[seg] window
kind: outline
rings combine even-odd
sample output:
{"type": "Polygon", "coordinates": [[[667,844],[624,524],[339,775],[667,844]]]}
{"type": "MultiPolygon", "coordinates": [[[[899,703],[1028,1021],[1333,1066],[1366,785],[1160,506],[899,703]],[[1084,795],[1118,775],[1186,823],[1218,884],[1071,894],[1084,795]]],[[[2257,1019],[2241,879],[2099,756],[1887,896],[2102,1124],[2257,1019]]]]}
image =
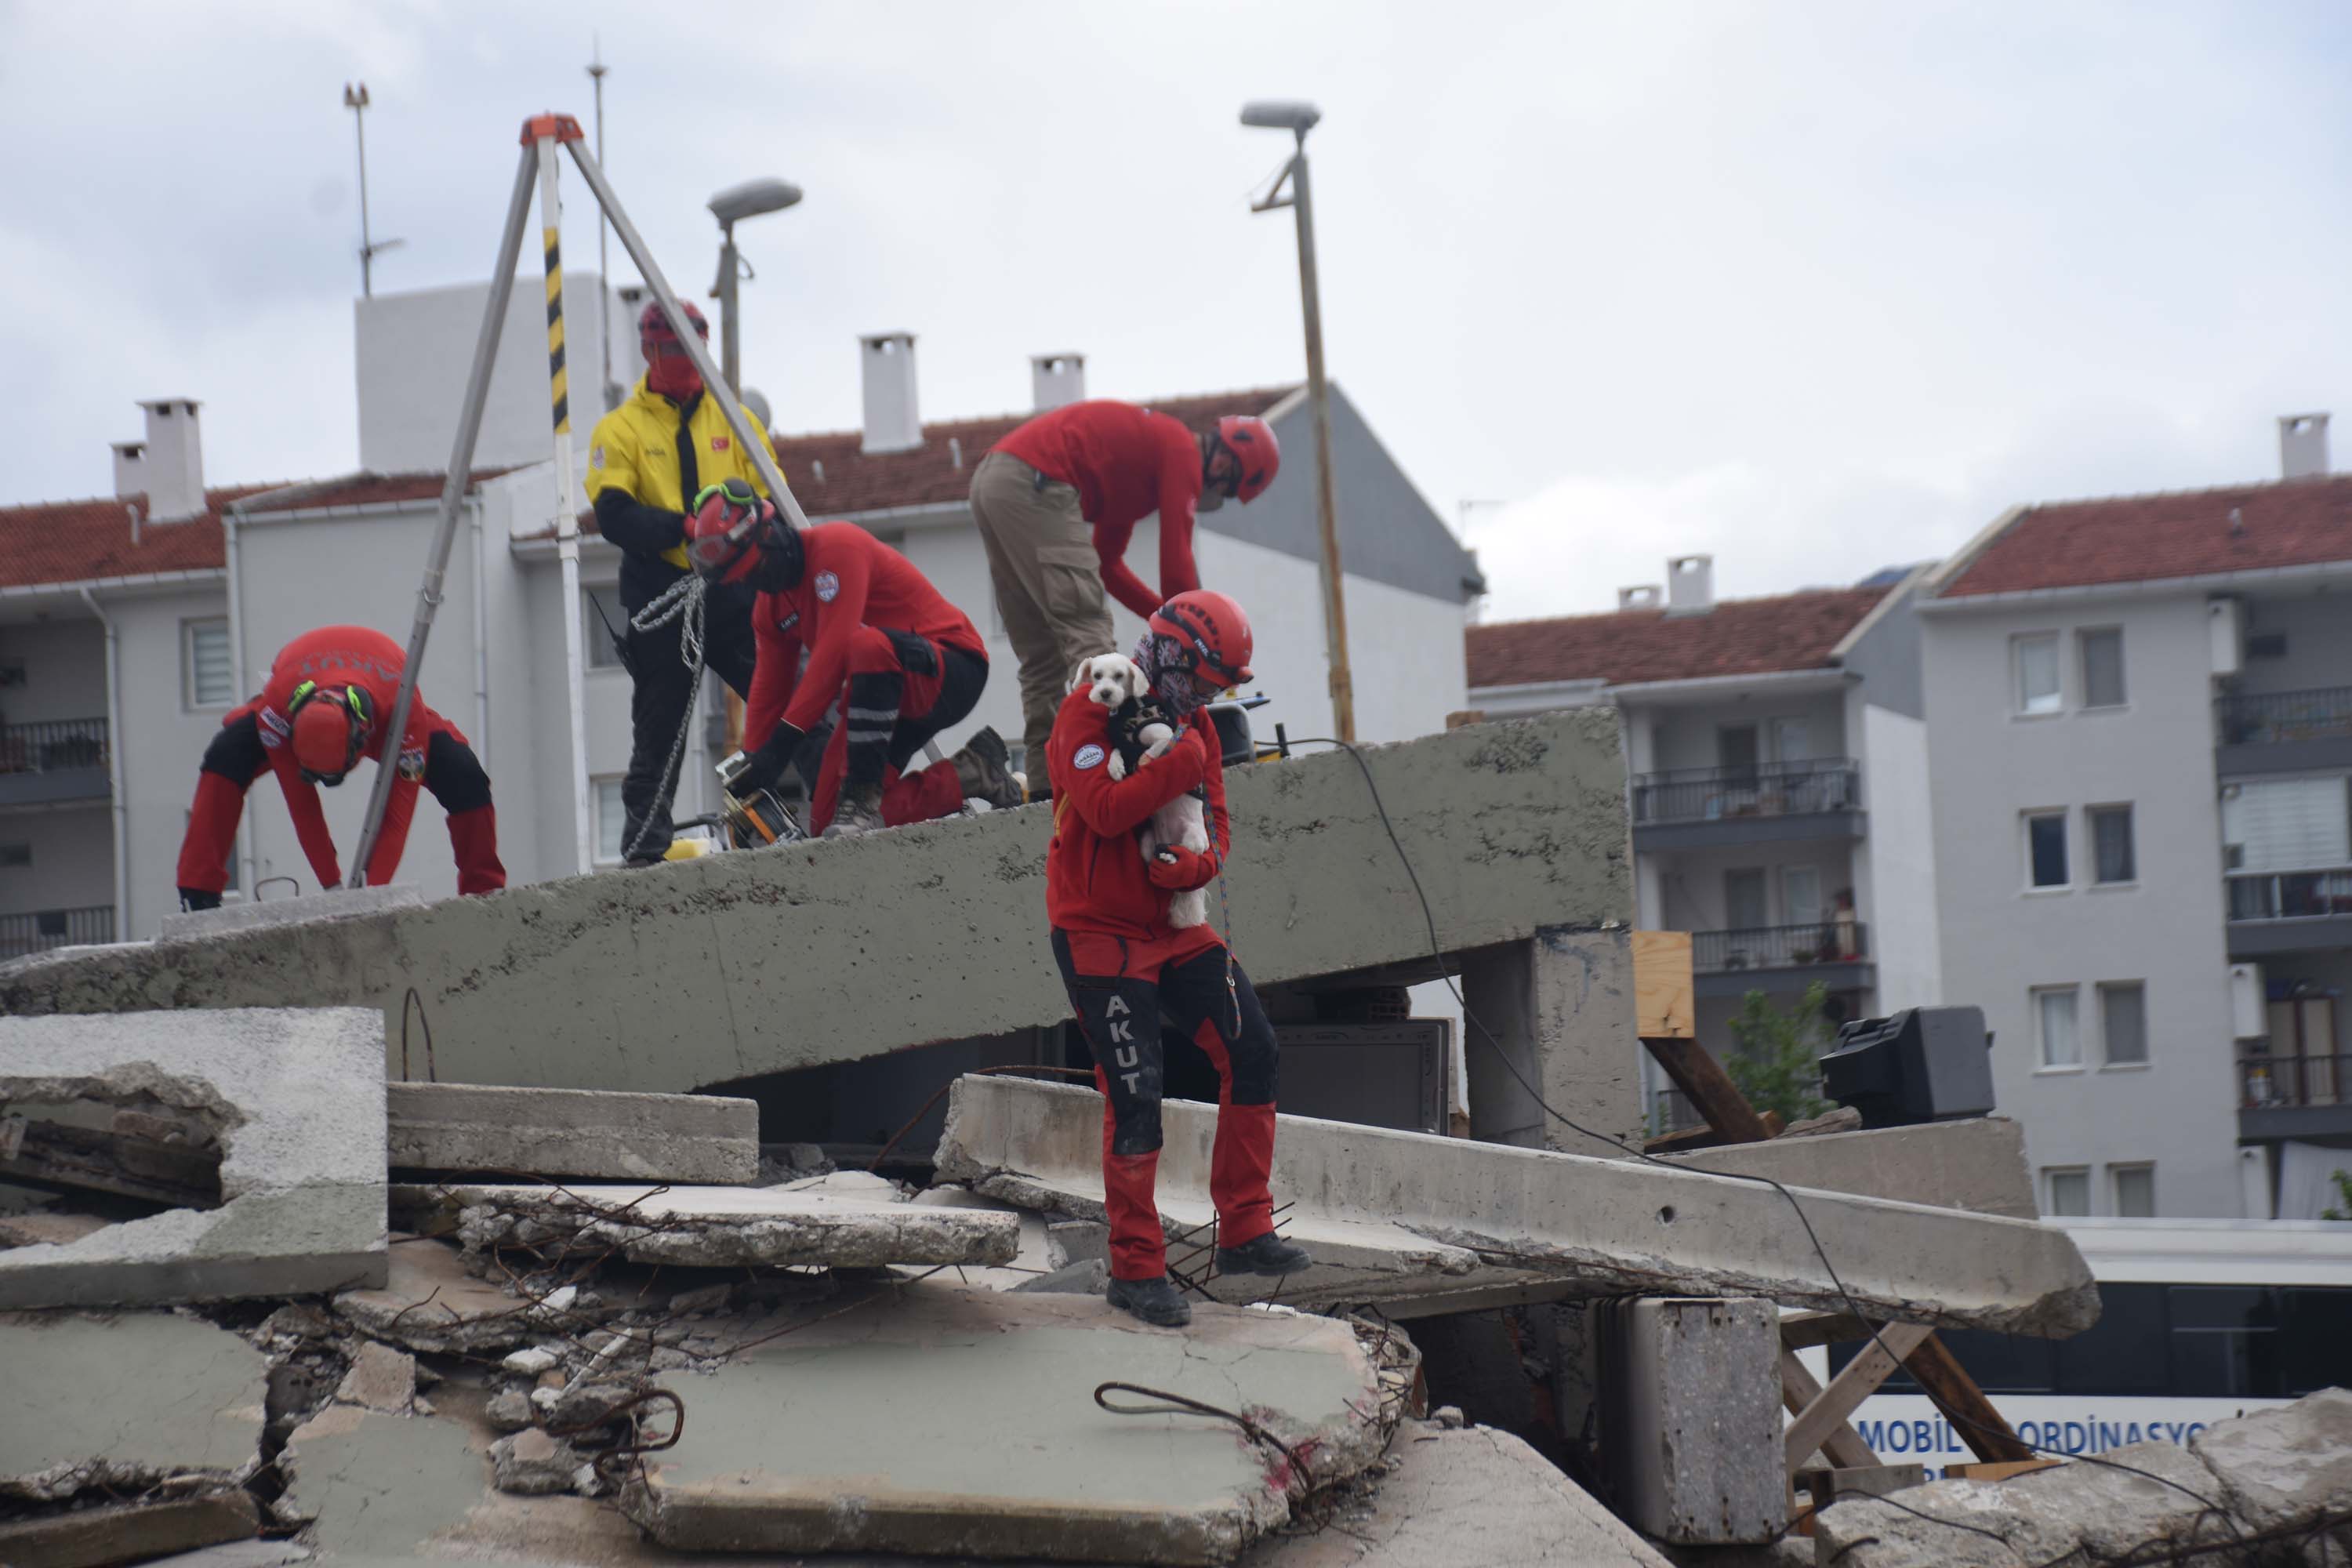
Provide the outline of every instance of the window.
{"type": "Polygon", "coordinates": [[[2039,889],[2069,887],[2065,812],[2064,811],[2028,814],[2025,819],[2029,868],[2029,886],[2039,889]]]}
{"type": "Polygon", "coordinates": [[[2245,653],[2248,659],[2284,659],[2288,652],[2287,636],[2284,633],[2250,635],[2246,639],[2245,653]]]}
{"type": "Polygon", "coordinates": [[[234,689],[227,619],[221,617],[183,622],[184,701],[190,709],[226,708],[237,700],[234,689]]]}
{"type": "Polygon", "coordinates": [[[1719,727],[1717,732],[1718,763],[1727,781],[1754,784],[1759,757],[1758,727],[1752,724],[1719,727]]]}
{"type": "Polygon", "coordinates": [[[2057,714],[2061,707],[2061,693],[2058,641],[2056,634],[2039,634],[2013,638],[2013,659],[2016,679],[2016,711],[2024,715],[2057,714]]]}
{"type": "Polygon", "coordinates": [[[2153,1217],[2156,1212],[2154,1199],[2154,1167],[2152,1163],[2111,1165],[2115,1215],[2124,1217],[2153,1217]]]}
{"type": "Polygon", "coordinates": [[[2089,1213],[2089,1173],[2084,1167],[2046,1168],[2044,1173],[2045,1194],[2044,1215],[2050,1217],[2086,1216],[2089,1213]]]}
{"type": "Polygon", "coordinates": [[[616,864],[623,858],[625,818],[621,780],[614,777],[593,780],[594,820],[596,832],[594,858],[599,864],[616,864]]]}
{"type": "Polygon", "coordinates": [[[2077,1025],[2077,988],[2072,985],[2035,990],[2032,992],[2042,1068],[2079,1069],[2083,1061],[2077,1025]]]}
{"type": "Polygon", "coordinates": [[[2082,679],[2082,706],[2086,709],[2120,707],[2126,702],[2123,660],[2123,635],[2119,627],[2079,632],[2078,642],[2082,679]]]}
{"type": "Polygon", "coordinates": [[[0,868],[26,868],[32,865],[32,847],[30,842],[18,842],[0,843],[0,868]]]}
{"type": "Polygon", "coordinates": [[[2098,986],[2104,1059],[2107,1066],[2141,1066],[2148,1062],[2144,988],[2140,982],[2105,983],[2098,986]]]}
{"type": "Polygon", "coordinates": [[[585,666],[590,669],[624,668],[622,658],[614,644],[614,634],[627,636],[627,616],[620,604],[616,588],[583,588],[583,633],[585,666]]]}
{"type": "Polygon", "coordinates": [[[2250,871],[2309,869],[2352,864],[2352,817],[2347,816],[2345,777],[2334,776],[2251,781],[2225,786],[2221,805],[2222,834],[2230,868],[2250,871]]]}
{"type": "Polygon", "coordinates": [[[1784,763],[1806,761],[1811,758],[1809,720],[1800,717],[1776,719],[1771,721],[1773,760],[1784,763]]]}
{"type": "Polygon", "coordinates": [[[2136,880],[2132,806],[2126,805],[2090,807],[2087,812],[2095,855],[2095,882],[2098,884],[2129,883],[2136,880]]]}
{"type": "Polygon", "coordinates": [[[1767,891],[1766,874],[1761,868],[1743,868],[1725,871],[1726,924],[1730,930],[1748,931],[1766,927],[1769,922],[1766,906],[1767,891]]]}
{"type": "MultiPolygon", "coordinates": [[[[1808,866],[1789,866],[1781,869],[1784,924],[1792,927],[1816,927],[1822,923],[1822,912],[1820,869],[1808,866]]],[[[1804,945],[1811,946],[1812,937],[1809,931],[1800,939],[1804,945]]]]}

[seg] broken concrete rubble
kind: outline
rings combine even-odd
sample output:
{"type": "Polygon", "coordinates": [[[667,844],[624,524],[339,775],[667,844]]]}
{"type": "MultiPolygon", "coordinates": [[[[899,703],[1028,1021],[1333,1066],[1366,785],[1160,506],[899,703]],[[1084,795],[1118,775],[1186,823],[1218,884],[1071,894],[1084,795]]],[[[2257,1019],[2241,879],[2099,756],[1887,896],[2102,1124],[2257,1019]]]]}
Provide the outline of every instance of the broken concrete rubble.
{"type": "Polygon", "coordinates": [[[621,1310],[591,1291],[575,1290],[559,1306],[545,1298],[528,1297],[467,1272],[458,1247],[431,1239],[403,1237],[391,1247],[387,1281],[383,1287],[341,1292],[332,1300],[334,1312],[368,1336],[415,1352],[468,1354],[504,1350],[554,1332],[587,1329],[621,1310]]]}
{"type": "MultiPolygon", "coordinates": [[[[1283,1232],[1315,1253],[1317,1267],[1279,1282],[1283,1300],[1384,1302],[1393,1311],[1497,1287],[1538,1293],[1756,1295],[1788,1304],[1843,1309],[1846,1298],[1898,1320],[2064,1336],[2096,1321],[2097,1295],[2085,1264],[2063,1231],[2026,1222],[1822,1192],[1793,1191],[1846,1289],[1833,1284],[1787,1197],[1759,1184],[1646,1165],[1284,1116],[1278,1120],[1273,1186],[1276,1205],[1290,1204],[1283,1232]]],[[[1101,1216],[1100,1099],[1088,1089],[974,1075],[954,1084],[939,1157],[941,1175],[1027,1207],[1101,1216]]],[[[1213,1209],[1207,1196],[1215,1108],[1170,1100],[1157,1183],[1164,1226],[1191,1248],[1204,1246],[1213,1209]]],[[[1209,1282],[1221,1300],[1270,1295],[1273,1283],[1246,1278],[1209,1282]]]]}
{"type": "Polygon", "coordinates": [[[259,1511],[250,1495],[239,1489],[151,1503],[114,1504],[0,1523],[0,1563],[11,1568],[91,1568],[162,1557],[253,1537],[260,1529],[259,1511]]]}
{"type": "Polygon", "coordinates": [[[457,1525],[488,1489],[490,1464],[466,1426],[447,1420],[392,1415],[349,1405],[331,1405],[295,1430],[279,1461],[289,1481],[279,1511],[308,1525],[308,1533],[329,1559],[406,1559],[438,1532],[457,1525]]]}
{"type": "Polygon", "coordinates": [[[357,1347],[351,1367],[333,1396],[338,1401],[391,1414],[409,1414],[416,1401],[416,1366],[413,1356],[377,1342],[365,1342],[357,1347]]]}
{"type": "Polygon", "coordinates": [[[0,1019],[0,1102],[90,1103],[167,1113],[204,1124],[221,1145],[219,1208],[173,1210],[106,1226],[73,1241],[0,1250],[0,1307],[136,1304],[315,1292],[384,1279],[384,1129],[380,1016],[362,1009],[256,1009],[0,1019]]]}
{"type": "Polygon", "coordinates": [[[395,1081],[387,1086],[390,1165],[402,1170],[728,1184],[751,1184],[759,1176],[758,1109],[751,1100],[711,1096],[626,1093],[395,1081]]]}
{"type": "Polygon", "coordinates": [[[1661,1155],[1671,1163],[1697,1171],[1767,1177],[1791,1185],[2032,1220],[2040,1215],[2020,1123],[1996,1117],[1883,1129],[1818,1133],[1661,1155]]]}

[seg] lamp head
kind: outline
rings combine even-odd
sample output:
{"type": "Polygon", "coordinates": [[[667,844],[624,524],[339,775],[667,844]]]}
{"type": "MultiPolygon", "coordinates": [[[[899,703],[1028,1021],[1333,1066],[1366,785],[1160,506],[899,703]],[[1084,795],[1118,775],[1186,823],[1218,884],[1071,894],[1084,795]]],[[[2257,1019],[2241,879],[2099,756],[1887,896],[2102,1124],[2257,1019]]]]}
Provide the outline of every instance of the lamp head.
{"type": "Polygon", "coordinates": [[[1248,127],[1287,130],[1302,136],[1320,121],[1320,111],[1313,104],[1299,100],[1255,100],[1244,105],[1240,113],[1240,122],[1248,127]]]}
{"type": "Polygon", "coordinates": [[[709,200],[708,206],[723,227],[743,219],[790,207],[803,199],[801,188],[780,179],[766,178],[751,181],[719,192],[709,200]]]}

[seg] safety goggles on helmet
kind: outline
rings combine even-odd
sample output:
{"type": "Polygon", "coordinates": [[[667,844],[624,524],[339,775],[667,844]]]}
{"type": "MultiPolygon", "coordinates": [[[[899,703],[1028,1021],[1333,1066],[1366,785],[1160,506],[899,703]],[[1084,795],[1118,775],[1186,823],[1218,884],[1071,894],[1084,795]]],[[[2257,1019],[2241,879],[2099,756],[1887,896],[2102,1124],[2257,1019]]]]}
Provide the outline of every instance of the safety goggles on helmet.
{"type": "Polygon", "coordinates": [[[323,688],[307,679],[296,687],[289,700],[288,716],[299,770],[305,782],[332,785],[340,783],[362,754],[373,723],[373,703],[366,691],[359,686],[323,688]],[[309,733],[318,726],[303,723],[304,712],[321,701],[330,705],[320,713],[331,711],[343,721],[343,752],[340,767],[317,767],[315,755],[306,759],[303,753],[314,743],[309,733]]]}
{"type": "Polygon", "coordinates": [[[684,548],[693,570],[709,580],[723,577],[754,546],[759,521],[758,496],[746,479],[734,476],[721,482],[704,487],[696,496],[688,522],[684,548]]]}

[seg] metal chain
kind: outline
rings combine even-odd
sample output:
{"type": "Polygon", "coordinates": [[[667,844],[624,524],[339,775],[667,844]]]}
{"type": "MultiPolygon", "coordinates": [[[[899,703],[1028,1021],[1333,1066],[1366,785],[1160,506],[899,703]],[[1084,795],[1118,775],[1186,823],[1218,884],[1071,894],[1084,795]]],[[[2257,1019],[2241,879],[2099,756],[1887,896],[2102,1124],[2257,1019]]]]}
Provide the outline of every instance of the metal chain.
{"type": "Polygon", "coordinates": [[[686,743],[693,723],[704,668],[707,604],[706,585],[698,574],[688,573],[629,619],[633,630],[648,633],[680,620],[680,658],[691,674],[682,718],[664,767],[660,785],[623,855],[625,859],[635,857],[645,843],[656,818],[667,819],[686,743]]]}

